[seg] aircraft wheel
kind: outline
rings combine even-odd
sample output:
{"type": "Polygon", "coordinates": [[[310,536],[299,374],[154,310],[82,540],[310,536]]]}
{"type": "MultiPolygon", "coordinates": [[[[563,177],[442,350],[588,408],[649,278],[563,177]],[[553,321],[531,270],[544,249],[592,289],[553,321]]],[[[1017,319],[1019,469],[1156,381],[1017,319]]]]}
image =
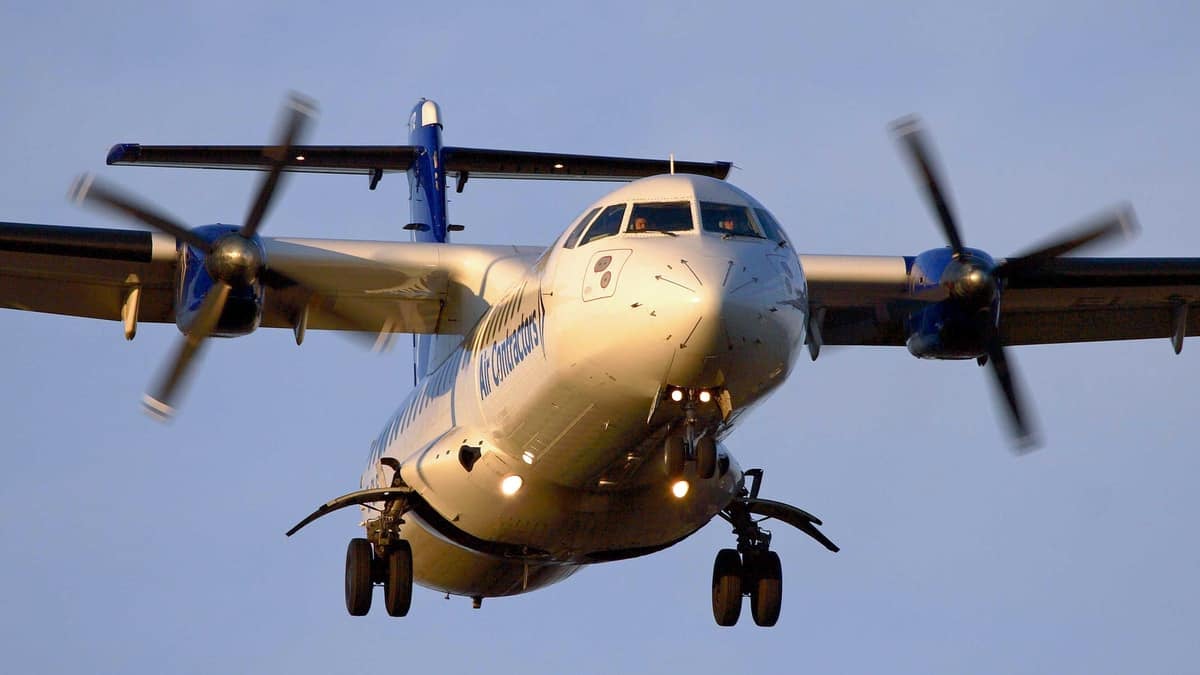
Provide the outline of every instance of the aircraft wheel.
{"type": "Polygon", "coordinates": [[[717,453],[714,439],[710,436],[706,435],[697,440],[696,445],[696,451],[697,471],[700,478],[706,480],[712,478],[715,474],[717,462],[717,453]]]}
{"type": "Polygon", "coordinates": [[[411,605],[413,585],[413,563],[411,547],[408,542],[402,540],[395,549],[389,550],[387,557],[387,572],[384,583],[385,607],[388,614],[393,617],[402,617],[407,615],[411,605]]]}
{"type": "Polygon", "coordinates": [[[668,478],[677,478],[682,476],[684,472],[684,465],[686,454],[685,443],[683,437],[676,435],[672,435],[667,438],[664,444],[664,470],[668,478]]]}
{"type": "Polygon", "coordinates": [[[737,551],[733,549],[723,549],[718,552],[714,564],[712,587],[712,605],[714,618],[719,626],[732,626],[736,624],[740,615],[742,600],[742,578],[743,572],[741,560],[737,551]]]}
{"type": "Polygon", "coordinates": [[[371,576],[372,560],[372,546],[366,538],[355,538],[350,541],[347,551],[345,570],[345,599],[348,612],[353,616],[363,616],[368,613],[371,605],[373,585],[371,576]]]}
{"type": "Polygon", "coordinates": [[[758,626],[769,627],[775,625],[780,615],[782,599],[782,570],[778,554],[772,551],[766,551],[755,555],[749,564],[751,581],[750,590],[751,613],[754,621],[758,626]]]}

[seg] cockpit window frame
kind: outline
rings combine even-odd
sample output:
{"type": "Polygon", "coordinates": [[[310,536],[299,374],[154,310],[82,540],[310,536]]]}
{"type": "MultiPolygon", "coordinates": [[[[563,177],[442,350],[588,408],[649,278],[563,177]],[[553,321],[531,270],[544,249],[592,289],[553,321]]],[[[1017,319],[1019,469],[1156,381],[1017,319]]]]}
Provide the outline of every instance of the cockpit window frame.
{"type": "Polygon", "coordinates": [[[752,209],[761,229],[767,238],[780,243],[784,243],[788,240],[787,236],[778,220],[764,207],[755,207],[752,209]]]}
{"type": "Polygon", "coordinates": [[[754,216],[752,207],[742,204],[736,204],[708,201],[698,201],[697,206],[700,214],[701,226],[703,231],[728,237],[744,237],[758,239],[767,239],[762,228],[754,216]],[[716,210],[734,210],[742,215],[742,223],[735,223],[734,230],[727,230],[720,227],[716,214],[712,215],[713,220],[706,216],[706,212],[710,214],[716,210]],[[745,224],[744,228],[738,226],[745,224]]]}
{"type": "Polygon", "coordinates": [[[564,241],[563,248],[568,249],[572,249],[576,247],[586,228],[599,213],[603,207],[596,207],[586,212],[574,227],[564,241]]]}
{"type": "Polygon", "coordinates": [[[636,234],[654,232],[674,233],[695,231],[696,227],[692,200],[682,199],[633,203],[624,232],[636,234]],[[665,221],[661,218],[656,220],[649,215],[643,216],[639,214],[639,209],[650,211],[658,209],[677,209],[681,214],[686,213],[686,227],[666,227],[662,226],[665,221]],[[646,217],[648,221],[645,229],[635,229],[635,222],[638,217],[646,217]]]}
{"type": "Polygon", "coordinates": [[[620,203],[606,206],[593,220],[586,233],[580,240],[577,246],[582,247],[593,241],[613,236],[620,234],[627,218],[629,210],[629,203],[620,203]],[[615,224],[615,228],[611,231],[597,231],[603,222],[606,229],[611,221],[606,219],[606,215],[616,210],[620,208],[620,216],[615,224]]]}

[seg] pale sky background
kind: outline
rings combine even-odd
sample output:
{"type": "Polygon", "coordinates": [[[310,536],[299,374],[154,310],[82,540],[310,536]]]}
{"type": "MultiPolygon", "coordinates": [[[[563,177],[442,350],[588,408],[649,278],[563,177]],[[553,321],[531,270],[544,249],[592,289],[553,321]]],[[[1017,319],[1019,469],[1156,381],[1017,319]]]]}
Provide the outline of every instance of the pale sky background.
{"type": "MultiPolygon", "coordinates": [[[[139,412],[139,398],[179,335],[173,326],[146,325],[126,344],[118,324],[0,310],[0,671],[18,673],[411,672],[752,672],[1194,673],[1200,617],[1196,422],[1200,342],[1174,357],[1167,341],[1016,349],[1013,354],[1041,418],[1047,446],[1024,459],[1010,454],[985,373],[970,362],[919,362],[902,349],[842,349],[799,364],[789,383],[741,426],[728,443],[743,465],[767,468],[764,496],[790,501],[819,515],[843,552],[833,555],[786,526],[774,527],[785,573],[785,604],[777,628],[714,626],[708,590],[713,554],[734,541],[720,520],[665,553],[586,569],[559,586],[470,608],[469,600],[418,589],[410,617],[347,616],[342,599],[342,560],[358,514],[344,511],[288,540],[282,532],[322,501],[355,488],[371,439],[409,388],[409,349],[374,357],[335,335],[311,333],[300,349],[285,330],[214,343],[176,423],[158,426],[139,412]]],[[[1143,224],[1142,238],[1103,255],[1200,256],[1196,196],[1200,191],[1200,14],[1195,3],[738,3],[609,3],[604,11],[573,3],[207,3],[6,2],[0,8],[0,220],[108,227],[125,223],[69,205],[64,196],[74,174],[92,170],[151,198],[191,224],[241,221],[255,180],[251,174],[103,166],[111,143],[263,143],[287,89],[316,97],[323,109],[312,143],[404,144],[408,110],[423,95],[442,104],[448,145],[734,161],[733,181],[772,208],[802,252],[912,254],[944,244],[885,128],[890,120],[915,111],[927,120],[945,165],[968,244],[1007,256],[1116,201],[1132,200],[1143,224]]],[[[405,181],[392,175],[371,193],[362,177],[302,176],[292,181],[265,225],[265,234],[406,240],[405,181]]],[[[608,185],[477,181],[452,199],[450,221],[468,225],[462,241],[546,244],[608,185]]]]}

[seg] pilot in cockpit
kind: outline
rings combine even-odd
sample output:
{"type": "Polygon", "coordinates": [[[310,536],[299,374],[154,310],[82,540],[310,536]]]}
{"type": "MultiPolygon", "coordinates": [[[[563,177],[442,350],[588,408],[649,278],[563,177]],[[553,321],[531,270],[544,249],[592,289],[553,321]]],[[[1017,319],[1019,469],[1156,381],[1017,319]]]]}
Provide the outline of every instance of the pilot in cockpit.
{"type": "Polygon", "coordinates": [[[632,231],[637,232],[646,232],[648,225],[647,218],[640,216],[634,218],[632,225],[632,231]]]}

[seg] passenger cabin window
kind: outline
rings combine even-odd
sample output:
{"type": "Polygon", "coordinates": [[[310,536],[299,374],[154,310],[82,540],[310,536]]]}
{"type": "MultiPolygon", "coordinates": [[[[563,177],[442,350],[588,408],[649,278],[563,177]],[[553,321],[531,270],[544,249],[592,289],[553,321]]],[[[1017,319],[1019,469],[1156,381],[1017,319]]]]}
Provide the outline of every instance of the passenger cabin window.
{"type": "Polygon", "coordinates": [[[586,227],[600,210],[600,206],[588,212],[580,219],[578,223],[571,231],[564,244],[564,248],[574,248],[586,227]]]}
{"type": "Polygon", "coordinates": [[[764,236],[758,228],[752,221],[747,207],[734,205],[705,202],[701,202],[701,216],[704,230],[730,236],[746,236],[760,238],[764,236]]]}
{"type": "Polygon", "coordinates": [[[692,212],[690,202],[667,202],[634,204],[626,232],[666,232],[689,231],[693,229],[692,212]]]}
{"type": "Polygon", "coordinates": [[[624,203],[605,208],[596,219],[583,238],[579,245],[584,245],[596,239],[615,235],[619,232],[627,207],[624,203]]]}
{"type": "Polygon", "coordinates": [[[763,230],[767,238],[778,242],[782,242],[786,241],[786,236],[778,222],[774,218],[767,210],[757,207],[754,211],[763,230]]]}

